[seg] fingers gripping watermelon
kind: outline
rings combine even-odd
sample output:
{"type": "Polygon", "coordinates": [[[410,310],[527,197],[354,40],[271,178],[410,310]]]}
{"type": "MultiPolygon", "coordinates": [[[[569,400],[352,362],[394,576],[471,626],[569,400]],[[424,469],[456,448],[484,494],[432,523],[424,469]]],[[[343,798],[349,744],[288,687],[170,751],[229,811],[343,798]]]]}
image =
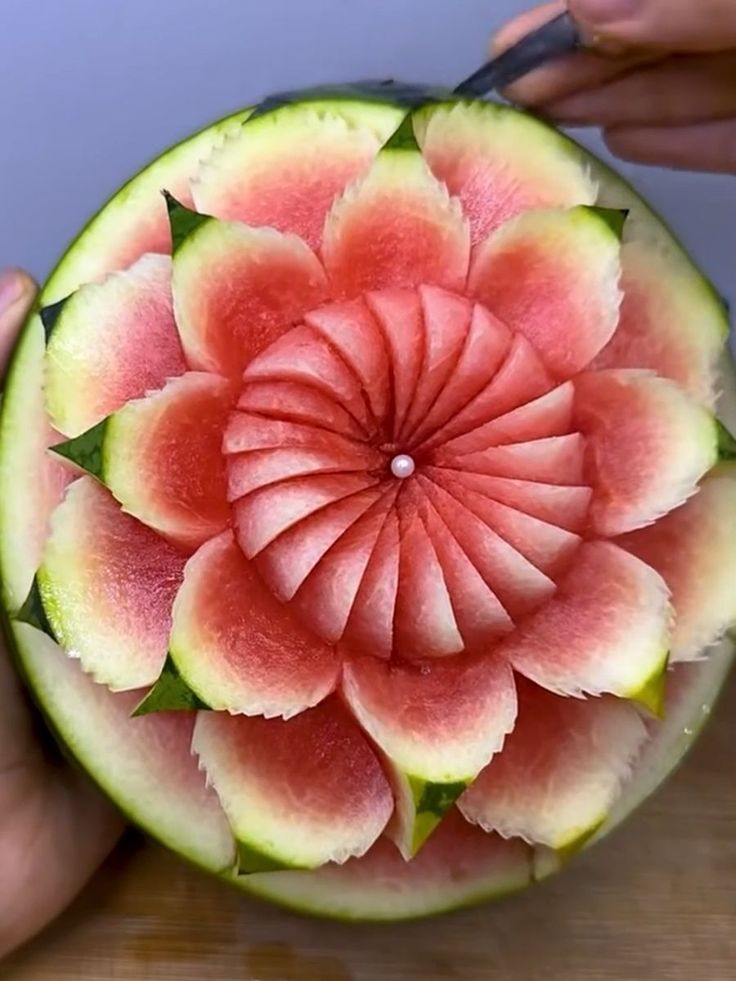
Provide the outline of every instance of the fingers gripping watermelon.
{"type": "Polygon", "coordinates": [[[736,619],[733,525],[736,484],[722,425],[733,425],[733,378],[724,362],[725,320],[715,295],[664,227],[624,184],[559,134],[504,106],[448,101],[414,88],[371,87],[291,95],[222,122],[153,163],[91,223],[54,272],[15,352],[0,416],[0,564],[4,600],[23,669],[55,728],[102,787],[148,831],[208,869],[254,893],[327,915],[374,919],[421,915],[521,888],[541,872],[543,856],[566,855],[618,819],[669,771],[684,748],[674,734],[714,698],[731,658],[723,635],[736,619]]]}

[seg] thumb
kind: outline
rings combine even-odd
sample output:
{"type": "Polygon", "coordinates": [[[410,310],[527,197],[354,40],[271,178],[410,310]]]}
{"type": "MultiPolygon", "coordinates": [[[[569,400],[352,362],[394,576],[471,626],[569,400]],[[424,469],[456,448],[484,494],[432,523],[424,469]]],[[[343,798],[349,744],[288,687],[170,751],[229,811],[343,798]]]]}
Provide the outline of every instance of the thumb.
{"type": "Polygon", "coordinates": [[[569,0],[570,11],[580,24],[596,38],[626,47],[634,47],[679,52],[725,50],[736,46],[736,2],[732,0],[569,0]]]}
{"type": "Polygon", "coordinates": [[[32,305],[36,290],[35,283],[24,271],[13,269],[0,271],[0,378],[4,374],[13,344],[32,305]]]}

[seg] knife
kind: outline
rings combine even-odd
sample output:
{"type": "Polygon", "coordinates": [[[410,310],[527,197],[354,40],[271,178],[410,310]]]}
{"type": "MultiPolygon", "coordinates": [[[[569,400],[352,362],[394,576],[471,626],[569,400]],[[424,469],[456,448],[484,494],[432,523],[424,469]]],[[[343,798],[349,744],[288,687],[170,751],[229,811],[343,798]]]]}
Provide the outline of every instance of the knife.
{"type": "Polygon", "coordinates": [[[564,12],[527,35],[510,48],[486,63],[454,89],[455,95],[478,98],[492,91],[501,90],[534,69],[549,61],[576,50],[582,46],[580,31],[568,12],[564,12]]]}

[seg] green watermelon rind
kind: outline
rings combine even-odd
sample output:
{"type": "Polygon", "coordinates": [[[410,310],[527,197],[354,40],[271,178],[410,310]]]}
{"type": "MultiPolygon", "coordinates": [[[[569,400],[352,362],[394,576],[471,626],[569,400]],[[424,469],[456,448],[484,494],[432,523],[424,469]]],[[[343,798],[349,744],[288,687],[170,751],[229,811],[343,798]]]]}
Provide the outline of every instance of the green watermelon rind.
{"type": "MultiPolygon", "coordinates": [[[[118,191],[72,242],[50,276],[17,343],[10,364],[0,417],[0,542],[8,517],[8,502],[14,494],[12,448],[19,443],[7,436],[17,431],[27,372],[42,351],[43,327],[37,313],[40,306],[58,302],[80,285],[79,272],[88,256],[141,186],[151,187],[165,167],[200,141],[203,148],[231,128],[296,99],[318,100],[327,95],[329,100],[360,103],[364,90],[348,87],[328,91],[282,97],[230,116],[177,145],[147,167],[118,191]],[[9,481],[8,494],[2,494],[4,480],[9,481]]],[[[346,910],[339,897],[324,889],[316,879],[312,892],[296,897],[294,891],[279,891],[278,876],[310,873],[269,873],[239,877],[201,861],[185,842],[164,836],[163,843],[196,865],[251,893],[307,913],[351,920],[392,919],[427,916],[470,905],[523,889],[533,878],[531,867],[525,867],[502,883],[492,871],[486,882],[481,875],[475,883],[466,885],[463,894],[446,896],[436,886],[428,897],[419,883],[413,898],[401,895],[398,909],[379,896],[380,906],[372,905],[370,892],[363,883],[362,898],[346,910]]],[[[611,831],[674,770],[697,737],[716,698],[731,667],[734,651],[726,640],[706,661],[688,668],[698,673],[679,707],[669,736],[661,735],[654,758],[646,760],[603,825],[583,847],[587,847],[611,831]]],[[[695,267],[670,230],[623,179],[572,141],[565,141],[571,153],[582,155],[601,183],[603,205],[628,209],[632,215],[625,226],[662,250],[669,260],[679,265],[713,304],[713,320],[724,334],[728,328],[727,314],[716,291],[695,267]]],[[[9,628],[4,610],[2,616],[10,645],[42,711],[64,746],[70,741],[58,709],[33,666],[33,656],[20,640],[17,629],[9,628]]],[[[146,812],[149,802],[126,798],[94,761],[77,746],[78,761],[131,820],[160,841],[163,837],[146,812]]],[[[721,414],[736,420],[736,383],[728,356],[721,367],[726,378],[721,414]]],[[[409,87],[410,97],[384,100],[400,106],[419,106],[416,88],[409,87]]],[[[0,585],[5,580],[7,557],[0,546],[0,585]]],[[[432,93],[426,101],[437,104],[450,99],[440,91],[432,93]]],[[[368,101],[378,102],[386,89],[370,91],[368,101]]],[[[94,750],[94,733],[89,746],[94,750]]]]}
{"type": "Polygon", "coordinates": [[[107,219],[126,206],[130,198],[145,188],[154,188],[162,193],[165,189],[157,178],[157,173],[175,162],[178,157],[202,144],[202,159],[209,154],[219,138],[225,139],[228,132],[246,121],[253,112],[254,106],[248,106],[224,117],[176,143],[163,153],[153,158],[111,196],[105,204],[92,216],[81,230],[71,241],[49,275],[37,301],[39,307],[58,302],[78,288],[84,282],[66,271],[72,258],[78,261],[78,253],[84,254],[94,246],[94,240],[107,219]]]}
{"type": "MultiPolygon", "coordinates": [[[[198,846],[196,842],[185,843],[178,837],[162,832],[159,822],[144,813],[137,800],[130,800],[116,792],[114,770],[112,779],[91,757],[96,751],[95,741],[99,733],[93,728],[88,745],[92,752],[84,753],[80,747],[73,748],[80,734],[79,728],[67,726],[61,711],[55,710],[53,685],[44,691],[43,681],[33,665],[34,656],[47,660],[43,646],[53,642],[51,637],[29,623],[10,620],[4,610],[0,610],[1,633],[13,656],[19,671],[55,743],[68,761],[84,772],[106,797],[111,800],[126,819],[164,846],[174,851],[191,864],[207,872],[230,879],[234,871],[236,858],[234,841],[232,845],[232,854],[217,864],[204,861],[197,854],[198,846]],[[39,653],[32,654],[24,639],[30,631],[38,635],[39,653]]],[[[178,798],[170,802],[172,812],[183,805],[178,798]]],[[[153,803],[150,796],[144,802],[144,808],[153,803]]]]}
{"type": "MultiPolygon", "coordinates": [[[[498,881],[493,869],[485,882],[482,874],[463,895],[446,898],[435,885],[430,894],[419,885],[413,906],[405,905],[400,909],[392,908],[384,893],[373,906],[365,882],[362,886],[364,904],[345,910],[340,888],[324,889],[316,879],[311,901],[295,899],[293,889],[280,890],[284,875],[310,876],[309,872],[238,875],[234,870],[213,867],[196,857],[192,844],[161,835],[160,828],[146,813],[147,799],[143,804],[120,795],[96,762],[78,750],[72,758],[115,803],[124,815],[151,837],[203,871],[220,876],[224,882],[246,892],[302,913],[349,921],[374,921],[423,918],[506,897],[561,869],[564,861],[553,854],[548,857],[546,870],[533,869],[531,862],[504,881],[498,881]]],[[[680,765],[710,716],[734,660],[734,647],[725,640],[706,661],[680,666],[698,675],[666,729],[661,730],[656,757],[645,760],[641,776],[637,773],[607,819],[583,845],[583,851],[613,831],[680,765]]],[[[67,756],[70,732],[61,712],[53,707],[53,687],[46,687],[40,673],[34,667],[34,656],[14,629],[7,629],[8,621],[3,613],[7,637],[17,657],[20,669],[49,727],[67,756]]],[[[89,744],[93,755],[95,748],[95,735],[93,731],[89,744]]],[[[182,808],[183,802],[178,799],[172,801],[172,808],[182,808]]],[[[44,644],[49,640],[36,631],[44,644]]]]}
{"type": "MultiPolygon", "coordinates": [[[[12,438],[13,434],[24,431],[23,398],[28,371],[37,368],[45,342],[46,334],[38,310],[61,302],[85,281],[82,273],[87,255],[94,253],[98,242],[104,240],[105,228],[136,196],[160,191],[163,176],[180,157],[191,155],[195,160],[203,158],[232,131],[243,124],[253,110],[249,106],[223,118],[181,141],[151,161],[112,195],[99,211],[95,213],[68,246],[51,272],[32,309],[13,349],[4,382],[2,404],[0,408],[0,487],[7,481],[12,485],[19,468],[12,451],[22,443],[12,438]]],[[[8,567],[15,559],[16,551],[12,545],[14,524],[11,495],[0,507],[0,597],[9,610],[14,613],[26,598],[14,595],[13,576],[8,567]]]]}

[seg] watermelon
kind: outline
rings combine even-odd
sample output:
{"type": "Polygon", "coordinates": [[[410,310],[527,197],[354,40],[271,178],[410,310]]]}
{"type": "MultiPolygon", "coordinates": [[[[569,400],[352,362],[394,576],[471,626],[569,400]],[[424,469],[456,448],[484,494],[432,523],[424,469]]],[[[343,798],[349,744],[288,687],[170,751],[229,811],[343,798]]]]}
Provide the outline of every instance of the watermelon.
{"type": "Polygon", "coordinates": [[[16,345],[0,411],[0,579],[3,605],[21,672],[57,736],[123,811],[163,844],[239,889],[305,912],[348,919],[408,919],[516,892],[551,873],[618,823],[674,769],[710,711],[733,659],[729,631],[735,621],[736,384],[726,350],[727,320],[719,298],[665,226],[622,180],[562,135],[517,110],[414,86],[364,84],[281,95],[218,123],[156,160],[107,204],[59,261],[16,345]]]}

